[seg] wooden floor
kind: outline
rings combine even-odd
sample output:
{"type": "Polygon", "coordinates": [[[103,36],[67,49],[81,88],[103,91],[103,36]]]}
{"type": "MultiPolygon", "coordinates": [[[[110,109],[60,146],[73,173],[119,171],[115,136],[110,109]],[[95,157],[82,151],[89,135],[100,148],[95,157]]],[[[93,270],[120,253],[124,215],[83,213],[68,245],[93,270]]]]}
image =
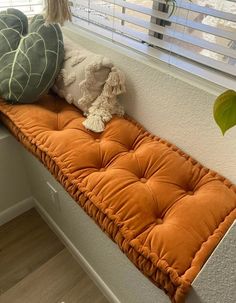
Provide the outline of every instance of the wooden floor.
{"type": "Polygon", "coordinates": [[[70,254],[57,237],[50,229],[34,209],[32,209],[19,217],[0,227],[0,303],[108,303],[108,302],[70,254]]]}

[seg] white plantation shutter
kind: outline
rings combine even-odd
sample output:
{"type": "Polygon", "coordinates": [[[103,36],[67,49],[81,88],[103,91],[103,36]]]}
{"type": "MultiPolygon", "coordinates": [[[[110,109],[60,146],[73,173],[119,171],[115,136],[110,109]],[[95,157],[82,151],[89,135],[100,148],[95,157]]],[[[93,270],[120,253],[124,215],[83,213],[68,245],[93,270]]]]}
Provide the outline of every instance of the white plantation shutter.
{"type": "Polygon", "coordinates": [[[177,0],[177,8],[172,16],[168,16],[172,6],[166,8],[169,12],[160,11],[160,4],[165,4],[165,1],[147,0],[73,0],[72,3],[73,22],[78,25],[84,28],[92,31],[118,42],[158,58],[171,64],[175,64],[175,57],[188,59],[187,62],[196,62],[200,64],[227,74],[231,76],[236,76],[236,0],[193,0],[190,2],[182,0],[177,0]]]}
{"type": "Polygon", "coordinates": [[[30,17],[36,14],[41,13],[42,13],[43,7],[43,0],[0,0],[0,11],[5,10],[10,7],[18,9],[25,13],[26,15],[30,17]]]}

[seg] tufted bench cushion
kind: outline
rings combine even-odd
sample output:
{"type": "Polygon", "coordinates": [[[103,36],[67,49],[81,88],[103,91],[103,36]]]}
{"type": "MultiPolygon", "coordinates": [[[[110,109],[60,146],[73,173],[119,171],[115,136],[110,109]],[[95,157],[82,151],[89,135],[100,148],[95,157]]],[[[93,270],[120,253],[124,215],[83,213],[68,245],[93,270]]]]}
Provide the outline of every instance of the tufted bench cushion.
{"type": "Polygon", "coordinates": [[[106,126],[106,130],[100,134],[87,131],[82,124],[85,119],[76,107],[55,96],[47,95],[36,104],[12,106],[0,101],[1,120],[27,149],[37,156],[74,199],[118,245],[134,264],[153,282],[167,293],[173,302],[182,302],[192,282],[211,253],[236,217],[236,188],[225,178],[206,168],[177,148],[166,141],[152,135],[132,120],[116,117],[106,126]]]}

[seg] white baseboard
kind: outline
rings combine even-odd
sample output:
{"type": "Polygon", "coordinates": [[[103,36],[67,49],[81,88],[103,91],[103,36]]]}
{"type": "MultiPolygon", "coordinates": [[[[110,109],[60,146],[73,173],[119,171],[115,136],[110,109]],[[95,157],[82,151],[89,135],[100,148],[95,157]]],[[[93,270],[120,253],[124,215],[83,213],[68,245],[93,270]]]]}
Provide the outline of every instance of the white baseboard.
{"type": "Polygon", "coordinates": [[[121,303],[115,295],[101,278],[97,273],[90,265],[84,257],[74,245],[67,236],[56,223],[46,211],[34,197],[34,199],[35,207],[41,216],[57,235],[59,238],[78,262],[91,279],[105,296],[109,302],[114,303],[121,303]]]}
{"type": "Polygon", "coordinates": [[[0,226],[8,222],[18,216],[25,212],[34,207],[34,201],[33,197],[30,197],[26,199],[22,201],[21,201],[9,208],[0,213],[0,226]]]}

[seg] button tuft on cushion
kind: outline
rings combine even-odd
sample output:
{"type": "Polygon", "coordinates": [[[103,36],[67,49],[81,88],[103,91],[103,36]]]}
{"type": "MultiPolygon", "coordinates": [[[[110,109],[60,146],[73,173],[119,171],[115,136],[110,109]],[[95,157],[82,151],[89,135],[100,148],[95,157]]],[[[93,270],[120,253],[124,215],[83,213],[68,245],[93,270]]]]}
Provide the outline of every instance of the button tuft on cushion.
{"type": "Polygon", "coordinates": [[[101,142],[101,139],[95,139],[96,142],[101,142]]]}
{"type": "Polygon", "coordinates": [[[163,219],[159,218],[157,218],[156,223],[159,224],[163,224],[163,219]]]}
{"type": "Polygon", "coordinates": [[[147,182],[147,179],[146,178],[142,178],[141,177],[140,182],[145,183],[147,182]]]}
{"type": "Polygon", "coordinates": [[[132,149],[128,151],[130,152],[128,153],[134,153],[134,150],[132,149]]]}
{"type": "Polygon", "coordinates": [[[187,195],[194,195],[194,192],[192,191],[187,191],[187,195]]]}
{"type": "Polygon", "coordinates": [[[100,168],[99,171],[101,172],[103,172],[107,169],[103,168],[100,168]]]}

